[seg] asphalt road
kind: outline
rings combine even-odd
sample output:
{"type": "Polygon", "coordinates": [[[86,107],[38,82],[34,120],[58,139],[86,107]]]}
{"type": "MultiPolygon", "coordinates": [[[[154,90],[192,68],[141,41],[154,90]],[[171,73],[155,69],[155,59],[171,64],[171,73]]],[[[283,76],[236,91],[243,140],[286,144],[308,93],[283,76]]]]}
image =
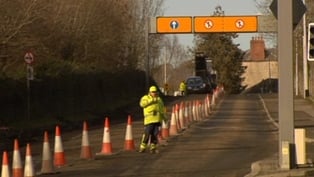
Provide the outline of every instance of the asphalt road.
{"type": "MultiPolygon", "coordinates": [[[[88,160],[80,159],[81,144],[82,136],[80,131],[72,132],[63,138],[63,144],[66,161],[66,165],[59,168],[54,169],[55,174],[50,175],[56,177],[65,177],[74,176],[93,177],[110,176],[115,177],[119,176],[124,177],[154,177],[158,176],[169,177],[186,177],[190,176],[205,177],[242,177],[249,173],[253,162],[269,157],[278,151],[277,132],[276,126],[268,119],[262,103],[257,95],[232,95],[223,97],[209,116],[193,122],[177,136],[170,136],[167,141],[163,140],[161,146],[159,147],[160,153],[156,154],[144,153],[139,153],[135,151],[124,151],[123,149],[125,138],[126,124],[115,124],[110,127],[110,138],[113,149],[113,153],[109,155],[94,156],[94,159],[88,160]]],[[[101,151],[104,128],[96,128],[88,131],[90,145],[94,154],[101,151]]],[[[143,128],[142,121],[135,119],[132,124],[132,132],[136,147],[138,147],[143,128]]],[[[36,171],[40,173],[42,144],[34,144],[32,151],[34,164],[36,171]]],[[[201,100],[205,98],[205,95],[192,95],[182,98],[185,100],[201,100]]],[[[50,137],[50,146],[53,151],[53,138],[50,137]]],[[[168,104],[168,111],[173,105],[179,101],[168,104]]]]}

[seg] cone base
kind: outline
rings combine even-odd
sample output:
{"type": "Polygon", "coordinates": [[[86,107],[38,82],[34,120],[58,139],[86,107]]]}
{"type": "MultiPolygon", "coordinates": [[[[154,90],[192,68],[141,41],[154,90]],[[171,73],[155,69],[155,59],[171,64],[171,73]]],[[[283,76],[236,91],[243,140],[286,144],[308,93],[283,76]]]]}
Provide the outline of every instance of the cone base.
{"type": "Polygon", "coordinates": [[[45,160],[47,161],[43,161],[42,165],[41,174],[51,174],[55,173],[54,170],[52,163],[50,160],[45,160]]]}
{"type": "Polygon", "coordinates": [[[12,172],[12,177],[23,177],[23,170],[21,169],[13,169],[12,172]]]}
{"type": "Polygon", "coordinates": [[[91,149],[89,146],[83,146],[81,150],[81,153],[80,158],[83,159],[92,159],[93,157],[91,149]]]}
{"type": "Polygon", "coordinates": [[[134,151],[135,149],[135,145],[134,140],[125,140],[124,150],[130,151],[134,151]]]}
{"type": "Polygon", "coordinates": [[[100,153],[105,154],[112,154],[112,147],[111,143],[103,143],[102,149],[100,153]]]}
{"type": "Polygon", "coordinates": [[[64,166],[65,164],[65,157],[64,152],[56,152],[54,155],[54,165],[58,167],[64,166]]]}

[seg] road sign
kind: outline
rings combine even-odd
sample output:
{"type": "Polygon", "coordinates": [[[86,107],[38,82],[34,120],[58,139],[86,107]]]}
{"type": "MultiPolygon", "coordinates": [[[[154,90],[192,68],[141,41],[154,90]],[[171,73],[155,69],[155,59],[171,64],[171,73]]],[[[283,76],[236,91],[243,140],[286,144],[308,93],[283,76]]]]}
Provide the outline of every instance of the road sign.
{"type": "Polygon", "coordinates": [[[224,16],[223,20],[224,26],[224,32],[257,32],[257,27],[258,25],[257,20],[257,16],[224,16]]]}
{"type": "MultiPolygon", "coordinates": [[[[293,10],[292,8],[293,14],[293,28],[295,28],[296,27],[303,16],[307,9],[302,0],[293,0],[293,10]]],[[[277,19],[278,0],[273,0],[269,7],[273,14],[276,18],[277,19]]]]}
{"type": "Polygon", "coordinates": [[[200,16],[198,17],[194,17],[194,32],[198,33],[215,32],[222,32],[223,30],[223,22],[222,17],[218,17],[214,16],[213,17],[205,16],[200,16]]]}
{"type": "Polygon", "coordinates": [[[192,17],[181,17],[177,16],[179,17],[157,17],[157,23],[156,21],[157,29],[156,33],[192,33],[192,17]]]}
{"type": "Polygon", "coordinates": [[[34,61],[34,56],[31,52],[27,52],[24,57],[24,59],[27,65],[28,64],[32,64],[34,61]]]}
{"type": "Polygon", "coordinates": [[[257,20],[257,16],[206,16],[197,16],[199,17],[194,17],[194,31],[195,33],[216,32],[235,32],[239,33],[240,32],[257,32],[258,23],[257,20]]]}

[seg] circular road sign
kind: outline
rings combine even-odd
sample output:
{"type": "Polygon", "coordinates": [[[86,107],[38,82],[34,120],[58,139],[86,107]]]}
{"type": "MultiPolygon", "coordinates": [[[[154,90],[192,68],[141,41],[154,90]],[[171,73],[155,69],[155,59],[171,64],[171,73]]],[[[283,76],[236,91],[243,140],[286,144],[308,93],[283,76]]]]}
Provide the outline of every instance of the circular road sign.
{"type": "Polygon", "coordinates": [[[245,24],[243,20],[242,19],[238,19],[235,24],[238,29],[239,29],[243,28],[245,24]]]}
{"type": "Polygon", "coordinates": [[[204,25],[205,27],[205,28],[209,29],[213,27],[214,25],[212,21],[211,20],[207,20],[204,25]]]}
{"type": "Polygon", "coordinates": [[[28,64],[32,64],[34,61],[34,56],[31,52],[27,52],[24,57],[24,59],[27,65],[28,64]]]}

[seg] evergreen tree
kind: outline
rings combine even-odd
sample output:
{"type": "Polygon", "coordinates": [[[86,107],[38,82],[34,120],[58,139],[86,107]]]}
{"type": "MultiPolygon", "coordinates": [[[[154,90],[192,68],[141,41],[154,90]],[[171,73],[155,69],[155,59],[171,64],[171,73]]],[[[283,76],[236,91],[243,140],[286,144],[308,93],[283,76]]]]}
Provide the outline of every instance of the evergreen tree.
{"type": "MultiPolygon", "coordinates": [[[[213,69],[217,72],[216,80],[217,84],[222,84],[228,93],[238,93],[243,90],[241,84],[243,80],[241,77],[244,72],[244,68],[242,66],[242,58],[243,52],[238,48],[238,44],[233,44],[233,40],[239,36],[234,33],[210,33],[208,34],[195,34],[195,44],[196,48],[195,51],[200,51],[205,53],[212,61],[212,65],[213,69]]],[[[217,6],[213,14],[216,16],[223,16],[224,12],[221,7],[222,6],[217,6]]]]}

